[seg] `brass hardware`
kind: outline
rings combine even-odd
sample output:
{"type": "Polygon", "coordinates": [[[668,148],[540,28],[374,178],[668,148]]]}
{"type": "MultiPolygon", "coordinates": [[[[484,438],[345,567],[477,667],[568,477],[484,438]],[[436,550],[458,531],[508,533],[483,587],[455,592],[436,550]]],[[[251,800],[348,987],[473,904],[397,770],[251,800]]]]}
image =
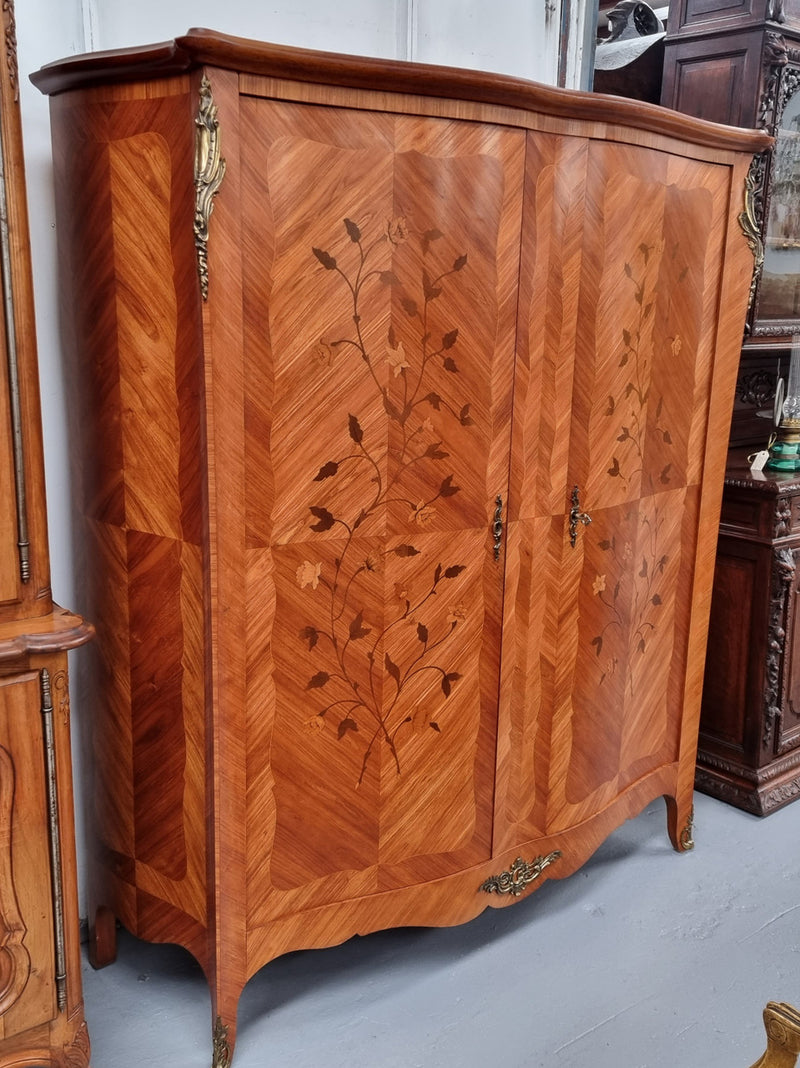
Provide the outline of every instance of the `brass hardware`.
{"type": "Polygon", "coordinates": [[[50,675],[47,669],[41,669],[40,684],[46,771],[46,786],[54,911],[56,970],[55,975],[58,1010],[65,1011],[67,1006],[66,993],[66,961],[62,883],[62,874],[54,733],[50,675]]]}
{"type": "Polygon", "coordinates": [[[210,82],[204,74],[200,86],[200,108],[196,119],[195,170],[195,181],[196,203],[194,222],[194,230],[201,294],[204,301],[208,300],[208,273],[207,250],[210,218],[213,208],[213,199],[219,189],[225,173],[226,163],[220,154],[219,125],[216,118],[217,108],[213,102],[210,82]]]}
{"type": "Polygon", "coordinates": [[[229,1068],[231,1061],[231,1050],[227,1039],[228,1031],[228,1027],[223,1024],[221,1018],[217,1016],[213,1032],[213,1045],[212,1068],[229,1068]]]}
{"type": "Polygon", "coordinates": [[[766,165],[767,153],[761,153],[754,157],[745,180],[744,211],[737,217],[754,257],[754,265],[749,297],[749,307],[752,306],[765,257],[765,250],[761,232],[760,217],[763,213],[764,180],[766,165]]]}
{"type": "Polygon", "coordinates": [[[499,560],[502,542],[503,526],[502,514],[503,502],[502,497],[498,495],[495,503],[496,505],[492,527],[493,539],[494,539],[493,546],[494,560],[499,560]]]}
{"type": "Polygon", "coordinates": [[[680,834],[679,839],[681,850],[688,851],[694,849],[693,831],[694,811],[693,807],[690,811],[686,824],[680,834]]]}
{"type": "Polygon", "coordinates": [[[763,1020],[767,1038],[767,1048],[764,1054],[751,1068],[789,1068],[796,1064],[797,1057],[800,1052],[800,1012],[790,1004],[784,1003],[768,1002],[763,1012],[763,1020]]]}
{"type": "Polygon", "coordinates": [[[589,525],[592,521],[591,516],[587,513],[580,511],[579,494],[579,490],[577,484],[573,488],[571,496],[571,507],[569,517],[569,533],[570,545],[574,548],[576,544],[578,527],[579,523],[585,526],[589,525]]]}
{"type": "Polygon", "coordinates": [[[516,859],[512,865],[510,870],[489,878],[480,886],[480,890],[488,893],[509,894],[515,897],[519,897],[529,885],[539,877],[545,868],[563,855],[558,849],[545,856],[540,856],[529,862],[525,862],[521,857],[516,859]]]}
{"type": "Polygon", "coordinates": [[[0,269],[2,273],[2,295],[6,334],[6,352],[8,368],[11,424],[17,520],[17,531],[20,577],[23,584],[30,580],[30,567],[26,491],[26,481],[24,460],[20,384],[17,357],[17,343],[14,312],[14,303],[6,178],[5,146],[0,131],[0,269]]]}

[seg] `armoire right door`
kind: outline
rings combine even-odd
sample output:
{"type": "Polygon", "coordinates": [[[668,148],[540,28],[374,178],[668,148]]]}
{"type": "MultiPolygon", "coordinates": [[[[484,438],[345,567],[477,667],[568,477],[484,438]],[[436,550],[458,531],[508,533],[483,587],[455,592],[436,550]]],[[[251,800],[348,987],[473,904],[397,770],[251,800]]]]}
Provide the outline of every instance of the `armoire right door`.
{"type": "Polygon", "coordinates": [[[730,196],[730,168],[607,140],[550,138],[529,134],[521,302],[513,439],[504,671],[499,737],[510,741],[499,753],[495,849],[566,831],[604,810],[640,779],[679,762],[684,702],[697,700],[697,656],[706,635],[691,613],[697,596],[695,557],[699,542],[715,534],[701,523],[708,420],[715,374],[715,349],[730,196]]]}

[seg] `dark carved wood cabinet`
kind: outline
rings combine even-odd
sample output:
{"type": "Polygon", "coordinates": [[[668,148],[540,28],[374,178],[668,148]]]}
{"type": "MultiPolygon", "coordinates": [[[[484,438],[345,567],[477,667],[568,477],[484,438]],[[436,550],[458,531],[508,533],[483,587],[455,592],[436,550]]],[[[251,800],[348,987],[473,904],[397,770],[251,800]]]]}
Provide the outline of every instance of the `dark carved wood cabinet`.
{"type": "Polygon", "coordinates": [[[323,946],[385,926],[460,923],[544,880],[573,873],[614,827],[663,794],[675,848],[688,848],[702,667],[729,414],[754,258],[739,223],[750,160],[769,140],[638,104],[468,72],[297,51],[198,31],[159,47],[63,60],[34,76],[51,100],[66,338],[84,441],[82,499],[92,566],[93,617],[98,625],[92,897],[96,962],[112,959],[115,916],[142,938],[182,942],[198,957],[212,986],[216,1065],[230,1063],[239,991],[254,972],[281,952],[323,946]]]}
{"type": "MultiPolygon", "coordinates": [[[[775,147],[757,158],[751,171],[749,205],[750,219],[761,244],[759,268],[756,272],[744,344],[742,374],[748,374],[750,356],[757,362],[768,339],[784,341],[800,329],[800,100],[800,0],[733,0],[711,4],[703,0],[675,0],[670,4],[661,103],[685,113],[723,123],[764,129],[776,138],[775,147]]],[[[734,443],[744,432],[734,422],[734,443]]],[[[781,346],[772,344],[773,354],[781,346]]]]}
{"type": "Polygon", "coordinates": [[[55,1068],[85,1068],[90,1058],[82,1001],[70,745],[67,650],[88,640],[91,628],[51,602],[36,351],[12,4],[3,3],[0,74],[0,264],[2,369],[0,373],[0,1067],[46,1065],[55,1068]]]}
{"type": "Polygon", "coordinates": [[[800,796],[800,598],[798,594],[800,547],[800,476],[778,473],[753,474],[750,470],[745,449],[736,451],[730,457],[724,493],[714,586],[698,755],[697,787],[761,816],[800,796]]]}

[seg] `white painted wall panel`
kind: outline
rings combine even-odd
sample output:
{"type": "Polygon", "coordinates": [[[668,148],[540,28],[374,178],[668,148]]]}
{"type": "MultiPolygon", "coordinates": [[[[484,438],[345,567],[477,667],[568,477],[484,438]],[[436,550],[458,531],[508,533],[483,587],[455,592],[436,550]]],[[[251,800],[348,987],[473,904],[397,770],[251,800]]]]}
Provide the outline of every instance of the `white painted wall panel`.
{"type": "Polygon", "coordinates": [[[503,73],[555,84],[557,77],[558,44],[560,5],[556,0],[488,0],[466,4],[463,0],[415,0],[415,27],[412,58],[418,61],[466,67],[503,73]]]}

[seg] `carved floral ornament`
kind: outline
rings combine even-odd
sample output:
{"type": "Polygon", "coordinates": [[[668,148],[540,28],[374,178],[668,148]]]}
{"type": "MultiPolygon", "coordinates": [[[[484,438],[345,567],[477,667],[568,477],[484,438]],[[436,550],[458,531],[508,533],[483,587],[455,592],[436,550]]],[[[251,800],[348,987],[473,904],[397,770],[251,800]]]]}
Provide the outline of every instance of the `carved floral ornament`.
{"type": "Polygon", "coordinates": [[[14,0],[2,0],[6,62],[9,74],[9,81],[14,93],[14,100],[19,100],[19,87],[16,30],[14,0]]]}

